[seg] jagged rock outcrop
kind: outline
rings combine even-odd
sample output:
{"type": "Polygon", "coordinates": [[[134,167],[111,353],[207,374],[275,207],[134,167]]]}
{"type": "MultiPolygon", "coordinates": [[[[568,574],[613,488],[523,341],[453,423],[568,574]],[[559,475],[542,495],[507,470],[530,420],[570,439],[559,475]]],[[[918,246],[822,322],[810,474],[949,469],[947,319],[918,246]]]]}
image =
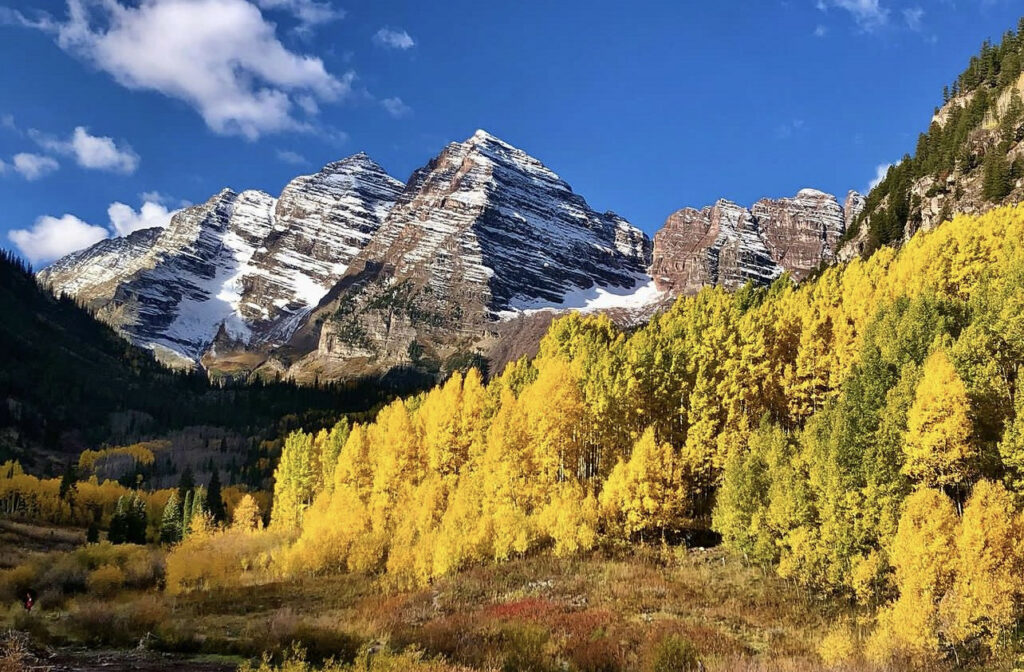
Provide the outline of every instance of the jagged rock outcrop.
{"type": "Polygon", "coordinates": [[[802,280],[823,264],[833,262],[852,210],[863,208],[863,198],[851,191],[843,207],[833,195],[811,189],[803,189],[793,198],[761,199],[749,210],[729,201],[719,200],[715,205],[699,210],[688,208],[673,213],[655,236],[651,273],[658,289],[676,294],[694,294],[704,286],[713,285],[734,289],[750,282],[761,285],[769,283],[788,270],[796,280],[802,280]]]}
{"type": "Polygon", "coordinates": [[[545,306],[574,307],[590,298],[613,296],[626,301],[650,281],[644,272],[650,261],[651,240],[614,213],[597,213],[561,179],[532,156],[480,130],[465,142],[452,144],[413,176],[375,238],[356,257],[344,278],[298,332],[292,342],[294,352],[313,351],[292,371],[296,375],[357,360],[378,366],[415,363],[428,357],[437,362],[486,338],[490,323],[545,306]]]}
{"type": "Polygon", "coordinates": [[[757,220],[764,241],[774,262],[777,266],[790,272],[797,281],[802,280],[824,263],[830,263],[834,260],[840,239],[845,230],[844,211],[834,196],[814,189],[803,189],[793,198],[763,199],[754,204],[751,210],[752,216],[757,220]]]}
{"type": "Polygon", "coordinates": [[[852,228],[856,219],[864,209],[866,204],[866,197],[858,192],[853,190],[849,191],[843,207],[844,217],[844,233],[852,228]]]}
{"type": "Polygon", "coordinates": [[[390,176],[363,152],[346,159],[329,164],[316,174],[298,177],[286,186],[275,205],[272,230],[253,254],[248,264],[250,270],[242,279],[241,311],[244,318],[257,323],[270,321],[274,326],[265,335],[264,340],[286,340],[302,318],[342,276],[353,259],[370,241],[380,227],[404,186],[402,182],[390,176]]]}
{"type": "Polygon", "coordinates": [[[700,210],[685,208],[670,215],[662,229],[655,234],[651,273],[659,289],[676,294],[694,294],[702,287],[713,284],[735,289],[749,281],[761,284],[769,282],[779,275],[779,270],[773,263],[768,249],[761,238],[756,221],[748,210],[730,201],[720,200],[714,205],[700,210]]]}
{"type": "Polygon", "coordinates": [[[133,342],[151,348],[172,363],[190,365],[205,355],[214,341],[261,349],[288,339],[300,320],[343,275],[349,263],[379,227],[403,185],[363,154],[330,164],[316,174],[293,179],[278,200],[262,192],[224,190],[205,203],[175,213],[166,229],[139,232],[123,239],[108,240],[64,258],[39,273],[39,280],[53,290],[76,296],[133,342]]]}

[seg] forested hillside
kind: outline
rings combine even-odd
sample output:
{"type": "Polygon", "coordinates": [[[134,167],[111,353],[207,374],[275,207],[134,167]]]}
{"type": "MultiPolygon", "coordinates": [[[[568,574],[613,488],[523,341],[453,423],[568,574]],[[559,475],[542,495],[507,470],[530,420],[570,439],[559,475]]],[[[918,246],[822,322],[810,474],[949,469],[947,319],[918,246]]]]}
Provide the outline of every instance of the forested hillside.
{"type": "Polygon", "coordinates": [[[1024,149],[1020,144],[1024,137],[1024,79],[1021,72],[1024,59],[1024,23],[1023,19],[1016,32],[1008,31],[997,45],[986,41],[967,67],[943,93],[942,107],[937,108],[927,131],[920,135],[913,155],[908,154],[890,168],[886,176],[869,194],[864,210],[846,234],[856,251],[866,255],[884,245],[899,245],[921,228],[927,229],[959,212],[980,213],[995,204],[1016,203],[1024,192],[1024,149]]]}
{"type": "Polygon", "coordinates": [[[816,280],[795,288],[785,279],[765,290],[703,291],[629,334],[600,317],[568,316],[554,323],[534,361],[519,361],[486,386],[475,372],[451,378],[442,388],[386,407],[372,424],[289,438],[278,470],[271,527],[300,535],[281,561],[288,572],[382,572],[399,587],[421,585],[473,563],[498,562],[547,547],[560,556],[590,548],[603,539],[656,540],[711,528],[744,557],[818,591],[848,597],[882,612],[868,652],[880,659],[903,654],[924,658],[1004,644],[1024,609],[1021,497],[1024,493],[1024,416],[1017,392],[1019,364],[1024,360],[1024,207],[1006,207],[979,217],[961,216],[913,239],[898,252],[886,247],[870,258],[827,270],[816,280]]]}
{"type": "Polygon", "coordinates": [[[414,389],[415,381],[372,380],[327,388],[272,384],[218,386],[210,383],[204,374],[175,373],[158,364],[147,351],[134,347],[69,299],[56,298],[39,287],[30,271],[12,256],[0,253],[0,406],[0,461],[14,458],[39,471],[77,458],[80,452],[104,443],[123,444],[189,425],[228,427],[245,435],[272,428],[283,415],[300,414],[315,424],[331,423],[344,411],[365,410],[397,393],[414,389]]]}

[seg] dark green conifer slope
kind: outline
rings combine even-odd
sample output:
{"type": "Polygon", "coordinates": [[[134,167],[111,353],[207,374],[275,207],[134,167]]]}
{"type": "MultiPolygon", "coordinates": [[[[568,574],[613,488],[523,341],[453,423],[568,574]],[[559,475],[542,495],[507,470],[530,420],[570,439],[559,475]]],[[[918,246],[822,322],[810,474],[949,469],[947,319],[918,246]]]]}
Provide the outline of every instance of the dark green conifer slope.
{"type": "Polygon", "coordinates": [[[178,373],[161,366],[144,350],[130,344],[69,298],[57,298],[39,287],[29,269],[14,255],[0,251],[0,460],[17,459],[34,471],[52,471],[86,448],[131,442],[190,425],[220,426],[252,436],[276,425],[287,415],[292,426],[330,424],[343,412],[364,411],[397,394],[415,388],[417,381],[366,380],[340,386],[314,388],[278,383],[212,385],[203,373],[178,373]]]}

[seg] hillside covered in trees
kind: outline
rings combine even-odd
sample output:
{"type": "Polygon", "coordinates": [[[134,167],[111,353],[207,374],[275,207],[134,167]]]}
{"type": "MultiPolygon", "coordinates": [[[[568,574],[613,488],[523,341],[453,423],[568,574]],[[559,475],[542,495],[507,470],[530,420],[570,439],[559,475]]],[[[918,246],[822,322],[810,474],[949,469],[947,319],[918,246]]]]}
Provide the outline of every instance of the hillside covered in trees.
{"type": "Polygon", "coordinates": [[[30,270],[7,252],[0,254],[0,407],[0,462],[13,458],[37,470],[46,470],[77,458],[80,451],[106,444],[123,444],[191,425],[225,427],[250,436],[274,427],[283,416],[297,414],[296,422],[315,425],[333,421],[344,411],[364,411],[396,394],[415,388],[416,381],[376,380],[331,387],[299,387],[289,384],[269,383],[213,385],[204,374],[175,373],[156,362],[148,352],[133,346],[67,298],[56,298],[39,287],[30,270]]]}
{"type": "Polygon", "coordinates": [[[997,45],[986,41],[967,67],[943,93],[942,107],[937,108],[927,131],[920,134],[913,154],[907,154],[890,168],[886,176],[870,193],[863,211],[845,235],[857,252],[867,255],[884,245],[899,245],[921,228],[927,229],[961,212],[977,214],[994,205],[1017,202],[1024,193],[1024,149],[1020,144],[1024,137],[1024,81],[1021,74],[1024,57],[1024,22],[1023,18],[1017,31],[1007,31],[997,45]]]}

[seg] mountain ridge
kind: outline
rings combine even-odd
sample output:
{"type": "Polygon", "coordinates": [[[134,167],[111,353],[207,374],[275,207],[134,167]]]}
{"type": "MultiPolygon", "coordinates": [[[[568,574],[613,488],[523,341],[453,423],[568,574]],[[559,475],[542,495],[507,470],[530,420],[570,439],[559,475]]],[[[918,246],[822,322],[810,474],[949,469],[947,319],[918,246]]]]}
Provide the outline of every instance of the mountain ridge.
{"type": "Polygon", "coordinates": [[[547,323],[536,313],[567,310],[604,311],[626,324],[645,320],[679,293],[692,293],[709,284],[767,284],[789,270],[797,281],[833,257],[833,243],[849,219],[835,197],[808,188],[787,199],[763,199],[749,209],[731,205],[750,227],[729,249],[712,239],[685,253],[722,266],[724,280],[706,270],[692,282],[662,283],[656,278],[681,252],[657,245],[678,212],[653,239],[613,212],[598,212],[539,159],[481,129],[462,142],[452,142],[402,184],[361,152],[289,181],[277,199],[262,191],[222,191],[206,202],[178,212],[168,228],[105,241],[59,260],[37,275],[52,292],[72,294],[133,342],[150,348],[168,362],[233,376],[289,377],[307,381],[353,377],[407,365],[440,372],[448,359],[501,362],[531,352],[539,338],[537,326],[501,325],[507,322],[547,323]],[[742,259],[740,271],[728,271],[729,264],[742,259]]]}

